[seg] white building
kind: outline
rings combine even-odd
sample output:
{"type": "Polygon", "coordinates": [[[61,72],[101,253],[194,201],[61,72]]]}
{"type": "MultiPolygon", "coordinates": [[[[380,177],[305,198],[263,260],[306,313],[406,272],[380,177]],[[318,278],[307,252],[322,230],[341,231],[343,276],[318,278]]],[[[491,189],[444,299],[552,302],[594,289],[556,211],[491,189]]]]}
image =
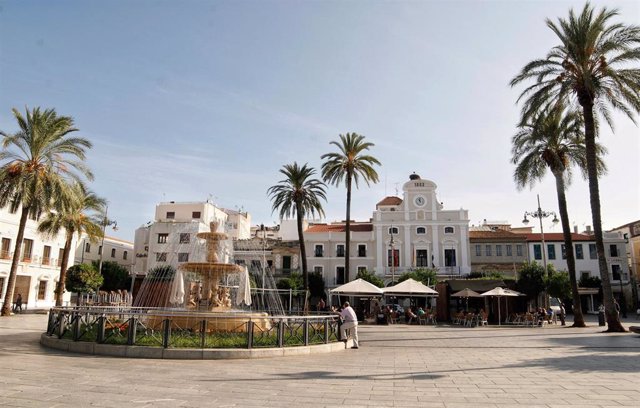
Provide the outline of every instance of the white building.
{"type": "Polygon", "coordinates": [[[99,261],[102,254],[103,261],[110,261],[115,262],[126,269],[131,275],[135,263],[134,248],[133,242],[119,239],[114,237],[104,236],[104,243],[101,239],[97,242],[91,242],[86,235],[83,235],[75,249],[73,258],[74,264],[88,263],[89,264],[94,261],[99,261]]]}
{"type": "Polygon", "coordinates": [[[196,237],[197,233],[210,231],[210,222],[218,222],[218,232],[226,232],[231,240],[250,238],[250,216],[246,213],[222,209],[209,202],[159,203],[156,208],[154,221],[136,230],[134,241],[135,262],[134,271],[135,275],[145,275],[149,270],[159,266],[171,265],[176,269],[181,263],[190,262],[204,262],[206,255],[203,243],[196,237]]]}
{"type": "MultiPolygon", "coordinates": [[[[47,238],[37,233],[38,220],[30,217],[26,224],[19,265],[18,265],[13,302],[18,294],[22,295],[23,305],[29,308],[47,308],[55,305],[55,298],[54,291],[59,279],[60,266],[65,240],[65,234],[61,233],[53,238],[47,238]]],[[[0,236],[1,240],[0,263],[0,301],[4,301],[7,290],[8,281],[19,224],[20,212],[12,213],[7,208],[0,208],[0,236]]],[[[71,294],[65,293],[63,300],[68,303],[71,294]]],[[[73,256],[70,256],[69,266],[73,265],[73,256]]],[[[72,248],[76,245],[77,240],[74,236],[72,248]]]]}
{"type": "Polygon", "coordinates": [[[467,275],[470,271],[469,244],[469,223],[468,210],[444,210],[442,203],[438,201],[436,193],[437,186],[433,181],[422,179],[415,173],[410,176],[410,180],[403,185],[403,198],[395,197],[386,197],[377,204],[372,218],[375,237],[376,273],[389,279],[394,275],[411,269],[420,267],[437,269],[440,275],[467,275]]]}

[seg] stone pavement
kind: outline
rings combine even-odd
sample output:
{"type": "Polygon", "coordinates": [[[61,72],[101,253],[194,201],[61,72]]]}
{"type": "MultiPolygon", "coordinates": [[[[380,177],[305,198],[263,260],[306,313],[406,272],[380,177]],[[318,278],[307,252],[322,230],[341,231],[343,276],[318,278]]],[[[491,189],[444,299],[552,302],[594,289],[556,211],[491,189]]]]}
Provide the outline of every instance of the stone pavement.
{"type": "MultiPolygon", "coordinates": [[[[74,407],[95,406],[118,407],[282,407],[286,406],[305,407],[413,407],[615,407],[640,405],[640,336],[635,334],[601,334],[602,329],[593,323],[586,330],[552,325],[544,328],[492,327],[464,328],[449,326],[360,326],[361,349],[328,354],[252,360],[198,361],[127,359],[69,354],[43,349],[37,341],[46,324],[46,315],[20,315],[9,318],[0,318],[0,407],[74,407]]],[[[629,319],[627,323],[640,325],[639,321],[629,319]]]]}

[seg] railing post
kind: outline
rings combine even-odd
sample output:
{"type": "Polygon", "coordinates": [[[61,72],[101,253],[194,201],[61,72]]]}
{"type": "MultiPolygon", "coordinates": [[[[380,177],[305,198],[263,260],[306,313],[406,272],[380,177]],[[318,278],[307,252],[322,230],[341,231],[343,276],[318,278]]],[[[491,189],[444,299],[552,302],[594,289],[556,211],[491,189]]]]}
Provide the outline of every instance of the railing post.
{"type": "Polygon", "coordinates": [[[309,320],[305,318],[304,321],[303,325],[303,329],[304,345],[307,346],[309,345],[309,320]]]}
{"type": "Polygon", "coordinates": [[[253,321],[249,320],[247,323],[247,348],[252,350],[253,346],[253,335],[254,327],[255,325],[253,321]]]}
{"type": "Polygon", "coordinates": [[[53,335],[55,316],[53,309],[50,309],[48,318],[47,333],[49,336],[53,335]]]}
{"type": "Polygon", "coordinates": [[[101,344],[104,343],[105,339],[105,326],[106,316],[102,313],[98,319],[97,337],[96,341],[101,344]]]}
{"type": "Polygon", "coordinates": [[[278,323],[277,334],[277,339],[278,347],[282,348],[283,346],[284,348],[284,331],[285,323],[284,319],[280,319],[278,323]]]}
{"type": "Polygon", "coordinates": [[[328,344],[329,342],[329,322],[328,318],[325,317],[324,322],[324,340],[325,344],[328,344]]]}
{"type": "Polygon", "coordinates": [[[205,320],[204,318],[201,323],[201,329],[200,327],[201,335],[201,348],[205,348],[206,342],[207,322],[206,318],[205,320]]]}
{"type": "Polygon", "coordinates": [[[73,337],[73,341],[78,341],[80,336],[80,316],[79,312],[73,312],[72,329],[73,337]]]}
{"type": "Polygon", "coordinates": [[[136,339],[137,323],[137,317],[133,316],[129,318],[128,328],[127,339],[127,345],[131,345],[135,344],[136,339]]]}
{"type": "Polygon", "coordinates": [[[162,344],[163,348],[168,348],[171,332],[171,322],[169,318],[168,318],[164,320],[163,321],[163,335],[162,344]]]}
{"type": "Polygon", "coordinates": [[[64,312],[60,311],[58,315],[59,322],[58,327],[58,338],[62,338],[65,329],[64,318],[64,312]]]}

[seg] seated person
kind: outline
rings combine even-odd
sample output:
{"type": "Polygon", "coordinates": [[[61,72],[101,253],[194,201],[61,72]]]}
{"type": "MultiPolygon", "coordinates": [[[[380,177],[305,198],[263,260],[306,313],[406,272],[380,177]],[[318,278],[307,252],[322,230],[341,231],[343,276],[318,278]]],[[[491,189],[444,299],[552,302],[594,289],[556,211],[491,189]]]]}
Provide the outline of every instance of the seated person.
{"type": "Polygon", "coordinates": [[[412,321],[417,318],[417,315],[410,309],[412,308],[407,308],[405,312],[405,320],[407,324],[411,324],[412,321]]]}
{"type": "Polygon", "coordinates": [[[421,317],[425,315],[425,312],[422,307],[419,307],[416,313],[418,317],[421,317]]]}

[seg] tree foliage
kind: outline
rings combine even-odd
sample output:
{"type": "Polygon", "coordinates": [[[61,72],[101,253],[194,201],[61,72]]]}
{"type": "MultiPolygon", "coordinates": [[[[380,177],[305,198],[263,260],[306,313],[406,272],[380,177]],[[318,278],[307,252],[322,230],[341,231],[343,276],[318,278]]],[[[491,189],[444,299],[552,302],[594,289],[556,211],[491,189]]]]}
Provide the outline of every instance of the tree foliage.
{"type": "Polygon", "coordinates": [[[325,297],[325,282],[323,276],[320,272],[314,272],[309,275],[309,289],[311,297],[325,297]]]}
{"type": "Polygon", "coordinates": [[[276,284],[276,288],[286,290],[290,289],[296,291],[302,289],[304,284],[302,275],[294,271],[289,277],[283,278],[279,280],[276,284]]]}
{"type": "Polygon", "coordinates": [[[601,288],[601,281],[599,277],[589,276],[582,276],[580,280],[579,281],[579,285],[580,287],[591,288],[601,288]]]}
{"type": "MultiPolygon", "coordinates": [[[[104,279],[104,283],[101,287],[102,290],[110,291],[114,290],[129,289],[130,285],[129,274],[128,270],[116,262],[112,261],[103,261],[102,268],[102,275],[104,279]]],[[[99,261],[92,261],[92,265],[97,271],[99,266],[99,261]]]]}
{"type": "Polygon", "coordinates": [[[550,296],[562,299],[567,299],[571,298],[572,293],[570,280],[568,272],[564,271],[551,271],[548,277],[547,284],[547,291],[550,296]]]}
{"type": "Polygon", "coordinates": [[[519,291],[526,294],[530,298],[537,298],[537,296],[545,290],[544,267],[534,261],[535,262],[525,262],[518,271],[517,287],[519,291]]]}
{"type": "Polygon", "coordinates": [[[357,273],[356,278],[357,279],[362,279],[380,288],[384,287],[384,281],[379,277],[373,273],[367,270],[362,270],[357,273]]]}
{"type": "Polygon", "coordinates": [[[161,265],[163,266],[158,266],[151,268],[148,272],[147,278],[156,280],[160,280],[164,281],[173,280],[174,276],[175,276],[176,270],[172,265],[161,265]]]}
{"type": "Polygon", "coordinates": [[[402,282],[410,278],[422,283],[428,286],[434,286],[437,282],[437,272],[435,269],[427,268],[419,268],[409,272],[405,272],[399,277],[398,282],[402,282]]]}
{"type": "Polygon", "coordinates": [[[68,268],[66,276],[65,286],[68,291],[80,294],[83,293],[92,293],[97,291],[103,283],[104,280],[101,274],[92,265],[86,264],[79,264],[68,268]]]}

